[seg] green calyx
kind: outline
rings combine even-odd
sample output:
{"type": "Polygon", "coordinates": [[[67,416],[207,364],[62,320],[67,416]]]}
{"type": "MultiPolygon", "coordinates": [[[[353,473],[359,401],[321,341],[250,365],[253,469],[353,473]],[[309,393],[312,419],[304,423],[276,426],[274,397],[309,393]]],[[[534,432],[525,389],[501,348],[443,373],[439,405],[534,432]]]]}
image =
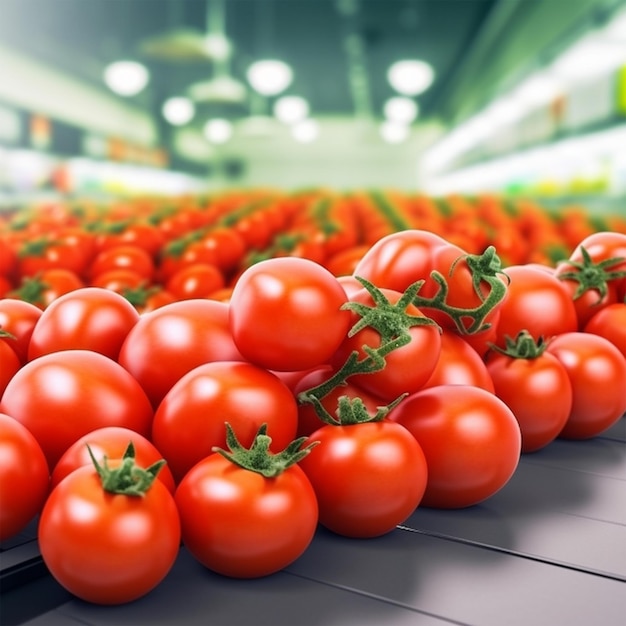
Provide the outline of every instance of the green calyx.
{"type": "Polygon", "coordinates": [[[119,467],[109,468],[107,456],[104,457],[102,464],[98,463],[89,445],[86,446],[97,473],[100,477],[103,489],[109,493],[140,497],[144,496],[153,483],[163,465],[167,462],[163,458],[147,468],[143,468],[137,465],[135,459],[135,451],[133,443],[129,442],[119,467]]]}
{"type": "Polygon", "coordinates": [[[16,336],[0,327],[0,338],[15,340],[17,339],[16,336]]]}
{"type": "Polygon", "coordinates": [[[312,403],[320,420],[326,424],[341,426],[347,426],[359,424],[379,422],[386,418],[390,411],[398,405],[408,395],[406,392],[387,405],[377,407],[376,413],[372,415],[368,412],[362,399],[358,397],[350,398],[347,396],[342,396],[338,398],[338,404],[335,416],[331,415],[316,396],[311,394],[306,397],[306,401],[312,403]]]}
{"type": "Polygon", "coordinates": [[[162,290],[162,288],[155,285],[149,286],[146,282],[142,282],[138,287],[131,287],[124,289],[122,293],[123,297],[136,307],[143,307],[151,296],[162,290]]]}
{"type": "Polygon", "coordinates": [[[20,286],[9,293],[9,297],[14,297],[32,304],[39,305],[43,304],[43,295],[50,285],[41,279],[39,274],[32,277],[24,277],[20,286]]]}
{"type": "Polygon", "coordinates": [[[505,347],[503,348],[493,344],[489,344],[491,349],[499,353],[514,359],[527,359],[531,360],[539,357],[546,351],[547,345],[542,336],[536,342],[534,338],[526,329],[520,331],[515,339],[505,335],[505,347]]]}
{"type": "Polygon", "coordinates": [[[272,453],[269,449],[272,439],[267,434],[267,423],[260,426],[250,448],[245,448],[238,440],[230,424],[226,421],[226,442],[228,451],[216,446],[212,448],[213,452],[218,453],[236,465],[244,469],[258,473],[267,478],[272,478],[276,477],[308,455],[318,442],[314,442],[302,449],[303,444],[308,437],[301,437],[291,442],[285,449],[278,453],[272,453]]]}
{"type": "Polygon", "coordinates": [[[597,263],[592,260],[587,250],[583,247],[580,249],[583,260],[579,262],[568,260],[565,263],[573,268],[571,271],[565,271],[559,272],[557,276],[561,280],[572,280],[578,283],[573,299],[577,299],[589,290],[593,289],[598,292],[598,303],[607,295],[607,282],[626,277],[626,271],[611,271],[610,268],[626,260],[622,257],[616,257],[604,260],[597,263]]]}

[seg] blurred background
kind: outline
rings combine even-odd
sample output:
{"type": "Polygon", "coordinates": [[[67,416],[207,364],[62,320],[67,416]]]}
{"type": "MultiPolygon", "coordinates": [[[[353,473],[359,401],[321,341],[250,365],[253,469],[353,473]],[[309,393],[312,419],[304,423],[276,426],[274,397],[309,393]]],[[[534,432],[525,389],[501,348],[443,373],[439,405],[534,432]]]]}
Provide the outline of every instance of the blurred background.
{"type": "Polygon", "coordinates": [[[432,194],[498,192],[562,201],[577,198],[618,204],[626,191],[626,2],[614,0],[0,0],[0,199],[11,204],[45,193],[135,194],[142,193],[176,194],[226,188],[278,187],[285,190],[321,186],[343,189],[386,187],[432,194]]]}

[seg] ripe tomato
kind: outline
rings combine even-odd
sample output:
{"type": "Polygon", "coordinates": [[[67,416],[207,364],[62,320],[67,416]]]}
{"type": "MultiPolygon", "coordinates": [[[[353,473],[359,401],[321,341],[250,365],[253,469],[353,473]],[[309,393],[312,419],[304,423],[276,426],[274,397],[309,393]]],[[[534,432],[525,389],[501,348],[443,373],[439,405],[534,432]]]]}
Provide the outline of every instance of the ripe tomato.
{"type": "Polygon", "coordinates": [[[153,280],[155,272],[155,266],[151,256],[147,251],[137,246],[129,245],[121,245],[104,250],[97,254],[90,265],[90,273],[91,277],[95,277],[107,271],[115,269],[124,269],[131,270],[139,274],[147,281],[153,280]]]}
{"type": "Polygon", "coordinates": [[[47,307],[37,322],[31,336],[28,351],[28,359],[32,360],[45,354],[62,350],[90,350],[116,360],[123,342],[130,331],[139,319],[139,312],[121,295],[106,289],[95,287],[84,287],[59,297],[47,307]]]}
{"type": "Polygon", "coordinates": [[[620,302],[608,306],[604,309],[593,315],[584,328],[584,332],[591,333],[602,336],[612,342],[626,358],[626,302],[620,302]]]}
{"type": "Polygon", "coordinates": [[[324,425],[309,436],[308,443],[320,442],[307,456],[300,461],[300,465],[313,485],[319,504],[319,521],[325,527],[342,536],[366,538],[383,535],[407,519],[420,503],[426,487],[427,471],[426,459],[419,444],[405,428],[388,420],[347,425],[324,425]]]}
{"type": "Polygon", "coordinates": [[[171,293],[178,299],[185,300],[183,299],[205,298],[225,286],[224,276],[220,270],[216,265],[205,263],[196,263],[182,268],[175,272],[167,281],[165,287],[171,293]]]}
{"type": "Polygon", "coordinates": [[[164,305],[151,312],[144,314],[128,334],[120,350],[118,362],[139,381],[155,408],[174,384],[185,374],[197,366],[214,361],[244,360],[233,342],[228,323],[228,304],[216,301],[200,299],[176,302],[164,305]]]}
{"type": "Polygon", "coordinates": [[[273,374],[251,363],[230,361],[217,361],[196,367],[180,379],[165,396],[156,410],[152,426],[152,441],[167,461],[177,481],[197,462],[211,453],[213,446],[226,446],[224,422],[229,422],[243,445],[250,445],[260,426],[265,423],[273,442],[274,450],[283,448],[295,438],[297,426],[297,404],[289,388],[273,374]]]}
{"type": "Polygon", "coordinates": [[[19,287],[13,292],[12,296],[34,304],[43,310],[52,302],[62,295],[77,289],[84,287],[84,283],[73,271],[61,268],[52,268],[43,271],[32,277],[25,276],[22,281],[19,287]]]}
{"type": "Polygon", "coordinates": [[[0,337],[0,342],[8,343],[18,356],[22,364],[26,363],[28,356],[28,348],[31,336],[36,323],[42,314],[42,310],[31,303],[12,298],[0,299],[0,329],[9,333],[13,337],[0,337]]]}
{"type": "Polygon", "coordinates": [[[0,542],[15,535],[25,528],[32,519],[41,511],[49,490],[49,470],[46,458],[38,442],[26,427],[8,415],[0,412],[0,503],[0,542]]]}
{"type": "Polygon", "coordinates": [[[626,395],[623,390],[626,385],[626,358],[608,339],[591,333],[571,332],[554,337],[548,344],[547,351],[556,357],[565,368],[571,382],[573,393],[573,402],[569,416],[559,436],[568,439],[588,439],[596,436],[617,422],[626,411],[626,395]]]}
{"type": "MultiPolygon", "coordinates": [[[[161,460],[163,456],[152,443],[149,439],[128,428],[116,426],[110,426],[96,429],[79,438],[66,450],[53,469],[51,476],[51,488],[55,487],[59,482],[78,467],[94,465],[89,453],[89,449],[98,462],[102,463],[105,457],[110,460],[123,459],[130,442],[134,447],[134,458],[141,467],[147,467],[161,460]]],[[[173,495],[175,489],[175,483],[172,473],[165,463],[160,469],[157,477],[173,495]]]]}
{"type": "Polygon", "coordinates": [[[242,273],[234,287],[230,302],[230,327],[234,341],[242,355],[252,362],[272,370],[302,370],[326,363],[343,340],[349,328],[350,314],[340,309],[347,299],[345,292],[334,276],[322,266],[304,258],[273,258],[254,264],[242,273]]]}
{"type": "MultiPolygon", "coordinates": [[[[42,510],[38,530],[38,538],[43,561],[57,582],[77,597],[96,604],[111,605],[129,602],[141,597],[156,587],[169,572],[178,554],[181,539],[180,520],[173,496],[160,480],[154,480],[143,496],[112,493],[104,489],[102,480],[93,465],[80,467],[70,474],[53,489],[42,510]]],[[[110,467],[115,468],[120,462],[111,462],[110,467]]]]}
{"type": "Polygon", "coordinates": [[[429,507],[450,509],[472,506],[492,496],[508,482],[518,465],[521,449],[521,435],[519,426],[512,412],[503,401],[484,389],[466,385],[442,385],[420,391],[409,396],[389,414],[389,419],[407,428],[418,441],[426,458],[428,469],[428,480],[422,504],[429,507]]]}
{"type": "Polygon", "coordinates": [[[33,433],[45,453],[49,466],[53,467],[69,446],[81,436],[103,426],[124,426],[148,437],[153,414],[150,403],[136,380],[117,363],[101,354],[87,350],[65,350],[41,356],[23,366],[9,382],[0,402],[0,410],[18,420],[33,433]]]}
{"type": "Polygon", "coordinates": [[[237,465],[216,452],[206,457],[194,466],[182,480],[176,492],[176,501],[181,517],[183,543],[193,556],[206,567],[223,575],[238,578],[251,578],[264,576],[279,571],[293,562],[306,550],[314,536],[318,520],[318,508],[315,492],[303,471],[295,464],[275,476],[269,477],[237,465]]]}
{"type": "Polygon", "coordinates": [[[8,342],[9,338],[3,338],[0,330],[0,399],[9,382],[22,365],[15,351],[8,342]]]}
{"type": "Polygon", "coordinates": [[[145,279],[137,272],[131,269],[111,269],[97,275],[93,276],[89,284],[93,287],[97,287],[111,290],[122,295],[126,290],[139,288],[146,283],[145,279]]]}
{"type": "Polygon", "coordinates": [[[18,254],[19,258],[18,273],[20,277],[29,276],[34,276],[43,271],[54,268],[62,268],[72,271],[79,276],[84,276],[86,260],[82,247],[71,242],[65,241],[61,238],[55,239],[49,236],[45,236],[23,243],[18,254]]]}

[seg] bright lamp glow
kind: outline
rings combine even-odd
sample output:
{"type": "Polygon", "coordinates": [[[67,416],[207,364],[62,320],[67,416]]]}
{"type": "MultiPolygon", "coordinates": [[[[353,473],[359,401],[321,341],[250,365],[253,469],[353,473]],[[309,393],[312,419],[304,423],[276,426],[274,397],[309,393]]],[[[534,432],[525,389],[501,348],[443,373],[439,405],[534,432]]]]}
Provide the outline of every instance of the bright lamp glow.
{"type": "Polygon", "coordinates": [[[418,114],[418,106],[415,101],[409,98],[399,96],[388,99],[384,106],[384,112],[385,116],[389,121],[401,124],[411,124],[416,118],[418,114]]]}
{"type": "Polygon", "coordinates": [[[233,133],[233,129],[232,125],[228,120],[217,118],[210,120],[204,125],[203,131],[204,135],[209,142],[216,144],[222,144],[227,142],[231,137],[233,133]]]}
{"type": "Polygon", "coordinates": [[[313,119],[307,119],[295,124],[292,128],[292,135],[299,143],[309,143],[314,141],[319,136],[319,126],[313,119]]]}
{"type": "Polygon", "coordinates": [[[110,89],[116,93],[123,96],[134,96],[143,90],[149,81],[149,73],[146,67],[139,63],[132,61],[116,61],[105,68],[104,77],[105,82],[110,89]]]}
{"type": "Polygon", "coordinates": [[[309,107],[308,103],[305,99],[298,96],[283,96],[277,100],[274,106],[274,113],[277,119],[283,123],[291,125],[306,119],[309,113],[309,107]]]}
{"type": "Polygon", "coordinates": [[[431,65],[421,60],[401,60],[391,65],[388,71],[387,76],[389,82],[394,89],[401,94],[408,96],[414,96],[423,92],[429,88],[434,80],[435,74],[431,65]]]}
{"type": "Polygon", "coordinates": [[[607,40],[590,35],[581,39],[556,60],[552,67],[553,71],[560,77],[573,82],[583,80],[609,72],[626,62],[626,45],[622,42],[607,40]]]}
{"type": "Polygon", "coordinates": [[[164,102],[162,112],[166,120],[171,124],[175,126],[181,126],[189,122],[193,118],[195,111],[195,107],[190,99],[182,97],[172,97],[164,102]]]}
{"type": "Polygon", "coordinates": [[[515,91],[515,97],[523,103],[530,106],[539,106],[549,102],[559,95],[561,91],[559,81],[555,77],[548,74],[536,74],[531,76],[520,85],[515,91]]]}
{"type": "Polygon", "coordinates": [[[247,74],[247,78],[252,88],[260,94],[266,96],[272,96],[282,92],[292,83],[293,75],[291,68],[286,63],[276,60],[263,60],[253,63],[248,69],[247,74]]]}
{"type": "Polygon", "coordinates": [[[505,126],[513,123],[522,117],[524,110],[520,101],[511,97],[506,97],[498,100],[488,107],[484,114],[487,120],[494,126],[505,126]]]}
{"type": "Polygon", "coordinates": [[[394,144],[401,143],[406,140],[409,134],[409,128],[404,124],[396,123],[398,122],[386,121],[380,127],[380,133],[383,139],[388,143],[392,143],[394,144]]]}

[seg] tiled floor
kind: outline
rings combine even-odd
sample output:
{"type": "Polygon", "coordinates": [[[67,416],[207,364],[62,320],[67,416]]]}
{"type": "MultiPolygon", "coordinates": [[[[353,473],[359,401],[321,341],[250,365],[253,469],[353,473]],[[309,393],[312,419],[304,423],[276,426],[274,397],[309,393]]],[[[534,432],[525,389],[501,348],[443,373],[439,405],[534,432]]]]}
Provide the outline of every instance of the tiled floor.
{"type": "MultiPolygon", "coordinates": [[[[258,580],[232,580],[204,570],[184,549],[166,580],[148,596],[128,605],[104,608],[76,600],[34,566],[31,577],[13,578],[14,587],[2,590],[0,598],[0,623],[36,626],[109,625],[306,626],[367,625],[386,626],[460,624],[504,626],[624,626],[626,622],[626,418],[594,440],[576,442],[559,440],[540,451],[523,457],[515,474],[506,487],[483,504],[463,510],[448,511],[420,508],[397,530],[379,539],[349,540],[320,529],[305,555],[283,572],[258,580]]],[[[33,551],[33,542],[27,538],[21,549],[33,551]]],[[[0,554],[4,568],[11,550],[0,554]]]]}

